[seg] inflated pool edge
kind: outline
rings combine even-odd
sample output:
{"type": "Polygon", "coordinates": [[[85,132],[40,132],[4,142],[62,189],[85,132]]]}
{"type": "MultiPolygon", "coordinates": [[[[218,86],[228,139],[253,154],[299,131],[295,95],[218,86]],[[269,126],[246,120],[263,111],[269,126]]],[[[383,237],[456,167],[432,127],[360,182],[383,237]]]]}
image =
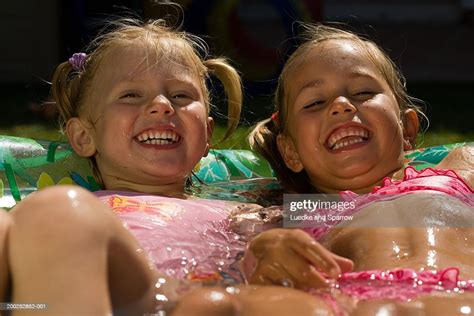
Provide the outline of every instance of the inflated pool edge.
{"type": "MultiPolygon", "coordinates": [[[[69,144],[62,142],[47,141],[0,135],[0,207],[10,208],[30,193],[48,186],[60,184],[76,184],[92,191],[100,188],[94,179],[88,160],[75,154],[69,144]]],[[[251,151],[245,150],[221,149],[223,150],[211,150],[209,154],[201,160],[194,170],[195,177],[206,184],[216,184],[228,181],[239,181],[239,188],[245,192],[246,182],[241,180],[265,178],[273,178],[274,174],[269,165],[266,161],[251,151]]],[[[462,146],[473,145],[474,143],[458,143],[420,149],[407,153],[405,158],[407,163],[419,169],[433,166],[441,161],[452,149],[462,146]]],[[[255,188],[255,181],[247,181],[249,189],[255,188]]]]}

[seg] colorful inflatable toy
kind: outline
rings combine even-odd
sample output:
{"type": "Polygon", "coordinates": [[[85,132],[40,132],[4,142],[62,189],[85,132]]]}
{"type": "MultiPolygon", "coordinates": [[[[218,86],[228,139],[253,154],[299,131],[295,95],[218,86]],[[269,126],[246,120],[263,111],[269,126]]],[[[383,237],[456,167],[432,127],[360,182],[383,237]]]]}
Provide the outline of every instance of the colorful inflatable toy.
{"type": "MultiPolygon", "coordinates": [[[[100,189],[92,174],[92,170],[87,159],[82,158],[75,154],[68,144],[61,142],[45,141],[8,136],[0,136],[0,207],[10,208],[30,193],[48,186],[59,184],[76,184],[92,191],[100,189]]],[[[270,204],[281,199],[278,183],[274,179],[272,170],[267,162],[250,151],[246,150],[238,150],[225,149],[211,151],[208,156],[203,158],[194,170],[195,181],[197,185],[193,186],[193,193],[203,197],[249,201],[265,204],[270,204]]],[[[421,169],[435,165],[440,161],[454,148],[466,145],[466,143],[460,143],[414,150],[406,155],[406,162],[416,168],[421,169]]]]}

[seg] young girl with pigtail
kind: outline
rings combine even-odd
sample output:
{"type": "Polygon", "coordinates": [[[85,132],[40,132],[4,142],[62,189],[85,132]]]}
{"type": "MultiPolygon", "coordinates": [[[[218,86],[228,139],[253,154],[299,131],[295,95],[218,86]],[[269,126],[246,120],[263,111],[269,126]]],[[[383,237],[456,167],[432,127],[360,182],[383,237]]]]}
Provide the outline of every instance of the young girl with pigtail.
{"type": "Polygon", "coordinates": [[[324,288],[323,292],[329,292],[328,300],[336,314],[379,315],[453,315],[474,309],[474,262],[471,257],[474,252],[474,190],[473,148],[468,146],[455,149],[436,167],[419,171],[404,165],[405,152],[414,148],[419,126],[418,116],[421,112],[406,90],[403,77],[388,56],[373,42],[348,31],[323,25],[308,25],[307,40],[290,56],[281,73],[275,97],[275,113],[257,125],[250,137],[251,146],[270,162],[283,186],[291,193],[313,193],[312,198],[321,199],[323,194],[339,194],[341,200],[355,206],[342,210],[315,209],[311,214],[320,216],[325,223],[305,225],[305,231],[297,229],[277,229],[264,232],[251,241],[244,259],[247,280],[254,284],[283,284],[302,289],[324,288]]]}
{"type": "MultiPolygon", "coordinates": [[[[229,228],[229,215],[233,209],[243,210],[236,202],[196,199],[185,192],[186,183],[194,167],[209,150],[214,120],[209,115],[211,104],[207,82],[209,76],[216,76],[223,84],[227,96],[229,119],[227,136],[238,125],[242,96],[239,74],[223,59],[209,59],[202,41],[192,35],[172,29],[160,20],[143,23],[133,20],[113,22],[113,29],[99,36],[84,53],[77,53],[57,68],[52,81],[52,93],[62,120],[62,126],[76,154],[91,159],[96,176],[104,190],[92,193],[75,186],[54,186],[29,195],[8,213],[1,212],[0,231],[0,296],[3,301],[46,303],[43,315],[110,315],[141,315],[147,313],[170,312],[182,294],[189,293],[174,309],[173,315],[218,315],[233,313],[289,315],[288,302],[298,306],[294,311],[304,316],[325,305],[296,290],[275,287],[205,288],[189,292],[193,280],[233,285],[239,281],[240,273],[232,267],[244,245],[239,236],[229,228]],[[271,304],[260,304],[263,298],[273,300],[271,304]]],[[[14,315],[31,312],[27,310],[16,310],[14,315]]]]}

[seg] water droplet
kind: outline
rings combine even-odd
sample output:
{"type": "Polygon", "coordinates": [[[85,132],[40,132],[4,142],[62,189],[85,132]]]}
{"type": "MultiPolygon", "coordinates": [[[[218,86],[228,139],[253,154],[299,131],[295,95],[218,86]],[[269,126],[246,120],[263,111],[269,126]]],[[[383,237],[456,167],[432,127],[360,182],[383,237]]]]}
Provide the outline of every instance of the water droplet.
{"type": "Polygon", "coordinates": [[[166,283],[166,279],[162,278],[159,278],[155,284],[155,287],[158,289],[163,285],[166,283]]]}
{"type": "Polygon", "coordinates": [[[467,314],[466,315],[470,314],[472,310],[470,306],[463,306],[460,308],[460,312],[463,314],[467,314]]]}
{"type": "Polygon", "coordinates": [[[237,287],[229,286],[231,287],[226,287],[226,292],[230,294],[238,294],[240,293],[240,289],[236,288],[237,287]]]}
{"type": "Polygon", "coordinates": [[[161,294],[157,294],[155,297],[157,301],[162,302],[168,302],[168,299],[165,295],[161,294]]]}
{"type": "Polygon", "coordinates": [[[165,284],[166,283],[166,279],[164,278],[160,278],[156,281],[161,284],[165,284]]]}

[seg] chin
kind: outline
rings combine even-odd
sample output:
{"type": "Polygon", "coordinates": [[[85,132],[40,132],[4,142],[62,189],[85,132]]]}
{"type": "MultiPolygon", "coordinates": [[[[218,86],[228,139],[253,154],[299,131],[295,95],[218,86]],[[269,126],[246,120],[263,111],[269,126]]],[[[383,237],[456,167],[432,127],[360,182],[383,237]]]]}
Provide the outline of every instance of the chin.
{"type": "Polygon", "coordinates": [[[152,178],[167,179],[181,179],[185,178],[188,173],[182,168],[174,168],[164,165],[163,165],[159,167],[150,168],[146,170],[144,170],[144,173],[152,177],[152,178]]]}
{"type": "Polygon", "coordinates": [[[343,170],[338,174],[337,178],[341,179],[341,183],[342,185],[341,190],[350,190],[354,191],[365,188],[372,187],[379,184],[383,179],[389,172],[385,173],[375,170],[371,170],[371,168],[353,168],[348,170],[343,170]]]}
{"type": "Polygon", "coordinates": [[[344,179],[350,180],[351,179],[357,178],[361,178],[365,176],[374,169],[375,166],[357,164],[352,164],[354,165],[350,165],[343,167],[338,168],[338,177],[344,179]]]}

